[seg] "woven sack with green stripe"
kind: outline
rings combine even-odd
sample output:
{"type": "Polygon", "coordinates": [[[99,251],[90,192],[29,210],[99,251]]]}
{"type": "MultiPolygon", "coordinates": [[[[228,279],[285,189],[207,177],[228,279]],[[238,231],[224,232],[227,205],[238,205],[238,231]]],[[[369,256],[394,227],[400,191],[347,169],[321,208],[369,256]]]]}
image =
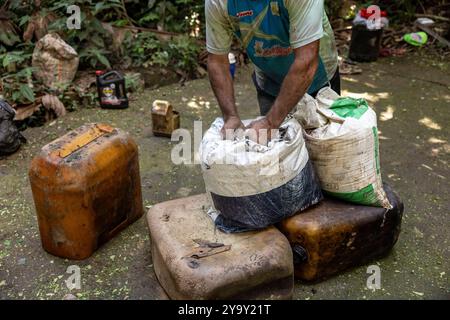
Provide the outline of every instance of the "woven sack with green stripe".
{"type": "MultiPolygon", "coordinates": [[[[347,201],[363,205],[392,208],[383,188],[380,169],[379,144],[376,113],[368,105],[365,99],[343,98],[328,87],[319,92],[316,98],[316,103],[312,104],[308,96],[308,108],[315,108],[314,112],[321,117],[320,123],[327,123],[315,129],[303,131],[310,156],[319,178],[323,190],[329,195],[347,201]]],[[[298,119],[300,123],[308,125],[308,119],[298,119]]],[[[301,114],[313,114],[312,109],[301,114]]],[[[301,102],[298,108],[306,107],[301,102]]],[[[313,120],[318,123],[317,119],[313,120]]]]}

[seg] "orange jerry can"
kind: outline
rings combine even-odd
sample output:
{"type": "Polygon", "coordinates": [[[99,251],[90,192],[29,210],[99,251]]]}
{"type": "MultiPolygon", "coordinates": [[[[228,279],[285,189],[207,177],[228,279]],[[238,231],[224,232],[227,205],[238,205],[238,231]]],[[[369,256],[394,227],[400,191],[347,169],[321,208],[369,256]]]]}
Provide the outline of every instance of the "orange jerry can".
{"type": "Polygon", "coordinates": [[[155,136],[171,137],[172,132],[180,127],[180,116],[178,112],[173,110],[172,105],[168,101],[158,100],[154,100],[152,108],[152,124],[153,132],[155,136]]]}
{"type": "Polygon", "coordinates": [[[127,133],[104,124],[86,124],[43,147],[40,154],[33,159],[29,174],[43,248],[53,255],[65,258],[79,260],[87,258],[102,244],[143,215],[143,209],[138,158],[138,149],[136,144],[127,133]]]}
{"type": "Polygon", "coordinates": [[[393,208],[389,210],[382,208],[363,206],[328,198],[316,206],[283,221],[279,226],[280,230],[284,233],[290,242],[293,249],[296,278],[306,281],[314,282],[322,280],[349,268],[358,266],[384,256],[390,251],[397,241],[400,233],[402,216],[404,208],[402,202],[389,186],[385,185],[385,191],[393,208]]]}

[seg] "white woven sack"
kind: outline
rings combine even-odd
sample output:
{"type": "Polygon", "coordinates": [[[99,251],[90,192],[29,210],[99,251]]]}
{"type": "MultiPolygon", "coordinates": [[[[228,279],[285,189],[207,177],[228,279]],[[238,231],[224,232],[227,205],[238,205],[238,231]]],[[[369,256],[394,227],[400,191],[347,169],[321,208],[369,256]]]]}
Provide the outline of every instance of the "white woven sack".
{"type": "Polygon", "coordinates": [[[344,118],[340,116],[330,108],[339,95],[329,88],[325,88],[318,93],[315,104],[311,102],[311,97],[302,100],[297,109],[308,107],[309,111],[298,111],[294,114],[301,123],[307,128],[317,128],[313,130],[305,130],[304,134],[309,153],[319,178],[323,190],[332,195],[341,199],[361,204],[391,208],[391,206],[383,188],[379,163],[379,146],[376,113],[369,107],[359,119],[350,117],[344,118]],[[305,118],[305,114],[310,116],[305,118]]]}
{"type": "MultiPolygon", "coordinates": [[[[223,126],[223,118],[217,118],[204,136],[200,149],[200,155],[202,162],[203,175],[206,188],[210,192],[223,196],[234,197],[250,196],[270,191],[283,185],[297,176],[305,166],[309,159],[300,124],[293,118],[285,122],[280,129],[285,130],[284,139],[273,139],[267,146],[263,146],[244,138],[232,141],[228,140],[223,140],[220,131],[223,126]]],[[[243,123],[249,125],[251,119],[243,123]]]]}

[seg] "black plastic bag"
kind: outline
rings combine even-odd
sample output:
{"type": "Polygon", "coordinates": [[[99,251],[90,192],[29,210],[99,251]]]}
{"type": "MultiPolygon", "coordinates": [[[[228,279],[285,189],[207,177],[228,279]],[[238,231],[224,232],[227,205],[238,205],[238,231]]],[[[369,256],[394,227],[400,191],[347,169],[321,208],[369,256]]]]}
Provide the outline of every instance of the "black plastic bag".
{"type": "Polygon", "coordinates": [[[0,100],[0,156],[8,155],[16,152],[20,148],[21,144],[26,142],[26,140],[15,125],[13,120],[15,115],[15,111],[8,103],[3,100],[0,100]]]}
{"type": "Polygon", "coordinates": [[[224,197],[211,193],[215,207],[221,214],[217,216],[215,223],[218,228],[227,233],[235,233],[262,229],[275,224],[304,210],[320,202],[323,198],[321,188],[313,167],[309,160],[303,170],[293,179],[284,185],[268,192],[250,196],[242,197],[224,197]]]}

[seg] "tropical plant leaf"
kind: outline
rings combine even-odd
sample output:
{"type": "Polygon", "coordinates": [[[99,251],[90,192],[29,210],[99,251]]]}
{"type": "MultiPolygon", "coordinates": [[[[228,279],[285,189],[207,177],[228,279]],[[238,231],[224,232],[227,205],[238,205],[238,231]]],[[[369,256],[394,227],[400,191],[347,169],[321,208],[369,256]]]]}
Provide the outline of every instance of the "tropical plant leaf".
{"type": "Polygon", "coordinates": [[[109,60],[107,59],[105,55],[103,55],[100,51],[96,50],[93,50],[93,52],[98,61],[106,67],[110,69],[111,67],[109,60]]]}
{"type": "Polygon", "coordinates": [[[33,90],[26,84],[22,84],[20,87],[20,92],[24,98],[25,98],[30,102],[34,102],[35,100],[35,96],[33,90]]]}

